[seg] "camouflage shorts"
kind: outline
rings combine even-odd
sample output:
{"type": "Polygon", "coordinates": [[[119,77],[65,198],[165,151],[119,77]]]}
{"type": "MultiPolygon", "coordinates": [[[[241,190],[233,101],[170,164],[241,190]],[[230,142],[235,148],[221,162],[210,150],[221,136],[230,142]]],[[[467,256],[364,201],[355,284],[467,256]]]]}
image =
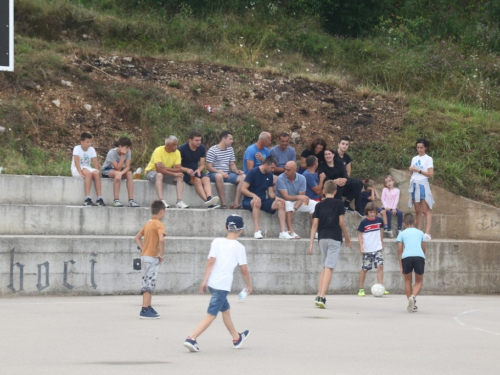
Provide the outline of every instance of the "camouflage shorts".
{"type": "Polygon", "coordinates": [[[142,277],[142,283],[141,294],[147,292],[153,294],[156,285],[156,281],[159,269],[160,264],[159,262],[159,258],[155,257],[145,256],[141,256],[143,274],[142,277]]]}
{"type": "Polygon", "coordinates": [[[379,250],[375,252],[365,253],[363,255],[363,260],[362,269],[367,271],[372,269],[374,264],[376,269],[379,265],[383,267],[383,254],[382,250],[379,250]]]}

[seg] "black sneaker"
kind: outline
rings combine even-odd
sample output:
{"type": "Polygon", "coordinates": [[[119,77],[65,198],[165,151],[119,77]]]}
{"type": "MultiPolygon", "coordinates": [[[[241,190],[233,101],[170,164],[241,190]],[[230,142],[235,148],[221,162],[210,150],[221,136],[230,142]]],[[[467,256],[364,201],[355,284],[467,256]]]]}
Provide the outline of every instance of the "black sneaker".
{"type": "Polygon", "coordinates": [[[321,302],[321,297],[317,296],[315,300],[315,304],[318,308],[320,305],[319,303],[321,302]]]}
{"type": "Polygon", "coordinates": [[[83,204],[85,206],[96,206],[98,205],[94,203],[91,199],[92,198],[86,198],[83,204]]]}
{"type": "Polygon", "coordinates": [[[156,312],[154,308],[150,306],[149,309],[152,313],[157,315],[158,317],[158,319],[161,315],[156,312]]]}
{"type": "Polygon", "coordinates": [[[219,202],[219,197],[215,196],[216,197],[209,196],[205,202],[204,203],[206,207],[209,207],[213,205],[217,205],[219,202]]]}
{"type": "Polygon", "coordinates": [[[320,300],[318,302],[318,307],[320,307],[322,309],[326,309],[326,298],[320,298],[320,300]]]}
{"type": "Polygon", "coordinates": [[[101,198],[97,199],[97,200],[95,205],[98,206],[106,206],[102,198],[101,198]]]}
{"type": "Polygon", "coordinates": [[[244,332],[240,333],[239,334],[239,339],[237,340],[233,340],[233,344],[235,349],[239,348],[241,347],[243,342],[249,335],[249,330],[245,330],[244,332]]]}
{"type": "Polygon", "coordinates": [[[214,204],[216,205],[211,205],[206,208],[210,210],[212,209],[216,209],[220,207],[218,204],[214,204]]]}
{"type": "Polygon", "coordinates": [[[346,212],[353,213],[357,212],[349,206],[344,206],[346,212]]]}
{"type": "Polygon", "coordinates": [[[197,344],[196,340],[194,340],[188,337],[185,341],[183,345],[184,347],[188,348],[190,352],[196,352],[200,351],[200,350],[197,344]]]}

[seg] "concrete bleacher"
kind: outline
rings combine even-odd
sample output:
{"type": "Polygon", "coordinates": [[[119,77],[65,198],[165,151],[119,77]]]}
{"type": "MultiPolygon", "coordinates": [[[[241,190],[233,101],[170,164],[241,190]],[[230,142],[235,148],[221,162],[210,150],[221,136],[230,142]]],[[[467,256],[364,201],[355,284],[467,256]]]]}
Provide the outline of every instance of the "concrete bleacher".
{"type": "MultiPolygon", "coordinates": [[[[67,177],[23,176],[0,175],[0,296],[51,294],[95,295],[112,294],[137,294],[140,288],[140,271],[132,270],[133,259],[139,257],[133,237],[150,217],[149,204],[156,196],[153,185],[146,181],[134,181],[135,200],[143,206],[138,208],[82,207],[83,180],[67,177]]],[[[302,236],[302,240],[278,240],[278,217],[262,213],[261,228],[267,232],[267,238],[254,241],[251,213],[243,210],[206,210],[193,188],[186,186],[183,200],[193,208],[183,210],[168,208],[164,221],[167,234],[165,263],[162,267],[157,287],[158,293],[196,293],[202,277],[211,241],[215,237],[224,235],[225,218],[230,212],[244,216],[246,230],[240,241],[246,246],[251,274],[256,293],[281,293],[314,294],[321,265],[317,241],[314,255],[307,255],[309,228],[309,220],[306,214],[298,214],[294,221],[295,230],[302,236]]],[[[428,243],[424,292],[429,294],[450,293],[494,293],[500,291],[500,275],[497,271],[500,265],[500,217],[498,209],[462,198],[433,187],[437,204],[433,219],[433,241],[428,243]]],[[[356,293],[360,266],[360,256],[356,229],[360,219],[357,214],[346,214],[346,221],[353,243],[353,249],[343,248],[331,290],[338,293],[356,293]]],[[[392,293],[402,293],[403,285],[397,260],[397,245],[394,239],[386,238],[385,273],[385,285],[392,293]]],[[[393,174],[399,182],[402,195],[400,207],[407,212],[404,188],[405,174],[393,170],[393,174]]],[[[107,203],[112,203],[112,180],[103,180],[103,196],[107,203]]],[[[167,186],[165,198],[170,202],[175,202],[175,186],[167,186]]],[[[234,197],[234,186],[226,185],[227,202],[234,197]]],[[[234,290],[239,290],[243,285],[237,269],[234,290]]],[[[375,283],[375,272],[369,272],[366,286],[375,283]]],[[[124,203],[128,200],[123,183],[120,197],[124,203]]]]}

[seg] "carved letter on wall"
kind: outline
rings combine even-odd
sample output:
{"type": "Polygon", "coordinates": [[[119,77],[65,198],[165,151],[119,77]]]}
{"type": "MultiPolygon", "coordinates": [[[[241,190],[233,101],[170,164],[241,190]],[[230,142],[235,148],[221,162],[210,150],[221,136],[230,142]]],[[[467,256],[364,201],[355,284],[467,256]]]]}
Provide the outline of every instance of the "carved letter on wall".
{"type": "Polygon", "coordinates": [[[10,270],[10,283],[7,287],[15,293],[19,291],[23,291],[24,265],[19,263],[19,262],[14,263],[14,257],[15,249],[14,247],[11,251],[10,270]],[[14,289],[14,266],[20,267],[19,268],[19,272],[20,272],[19,276],[20,280],[19,283],[19,290],[14,289]]]}
{"type": "Polygon", "coordinates": [[[76,262],[72,260],[68,260],[70,261],[64,262],[64,270],[63,281],[63,285],[70,290],[72,290],[74,286],[68,283],[68,263],[75,264],[76,262]]]}
{"type": "Polygon", "coordinates": [[[38,269],[38,282],[36,286],[39,291],[40,291],[50,286],[49,281],[49,262],[47,261],[45,262],[37,265],[38,269]],[[42,271],[41,269],[43,265],[45,268],[45,285],[42,285],[41,282],[42,275],[42,271]]]}

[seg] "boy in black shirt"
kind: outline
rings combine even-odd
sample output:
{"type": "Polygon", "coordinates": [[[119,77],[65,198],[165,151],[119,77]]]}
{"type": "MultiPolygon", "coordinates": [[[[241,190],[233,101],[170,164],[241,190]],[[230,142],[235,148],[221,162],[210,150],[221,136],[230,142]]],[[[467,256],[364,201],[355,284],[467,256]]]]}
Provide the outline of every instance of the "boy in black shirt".
{"type": "Polygon", "coordinates": [[[309,254],[313,254],[313,245],[315,234],[318,231],[319,245],[322,253],[323,267],[319,280],[318,295],[315,301],[316,306],[322,308],[326,308],[326,296],[332,279],[333,271],[335,267],[339,256],[343,233],[347,247],[352,247],[344,220],[345,209],[342,201],[334,198],[337,188],[335,181],[330,180],[325,182],[323,192],[326,198],[317,204],[314,211],[310,239],[309,254]]]}

